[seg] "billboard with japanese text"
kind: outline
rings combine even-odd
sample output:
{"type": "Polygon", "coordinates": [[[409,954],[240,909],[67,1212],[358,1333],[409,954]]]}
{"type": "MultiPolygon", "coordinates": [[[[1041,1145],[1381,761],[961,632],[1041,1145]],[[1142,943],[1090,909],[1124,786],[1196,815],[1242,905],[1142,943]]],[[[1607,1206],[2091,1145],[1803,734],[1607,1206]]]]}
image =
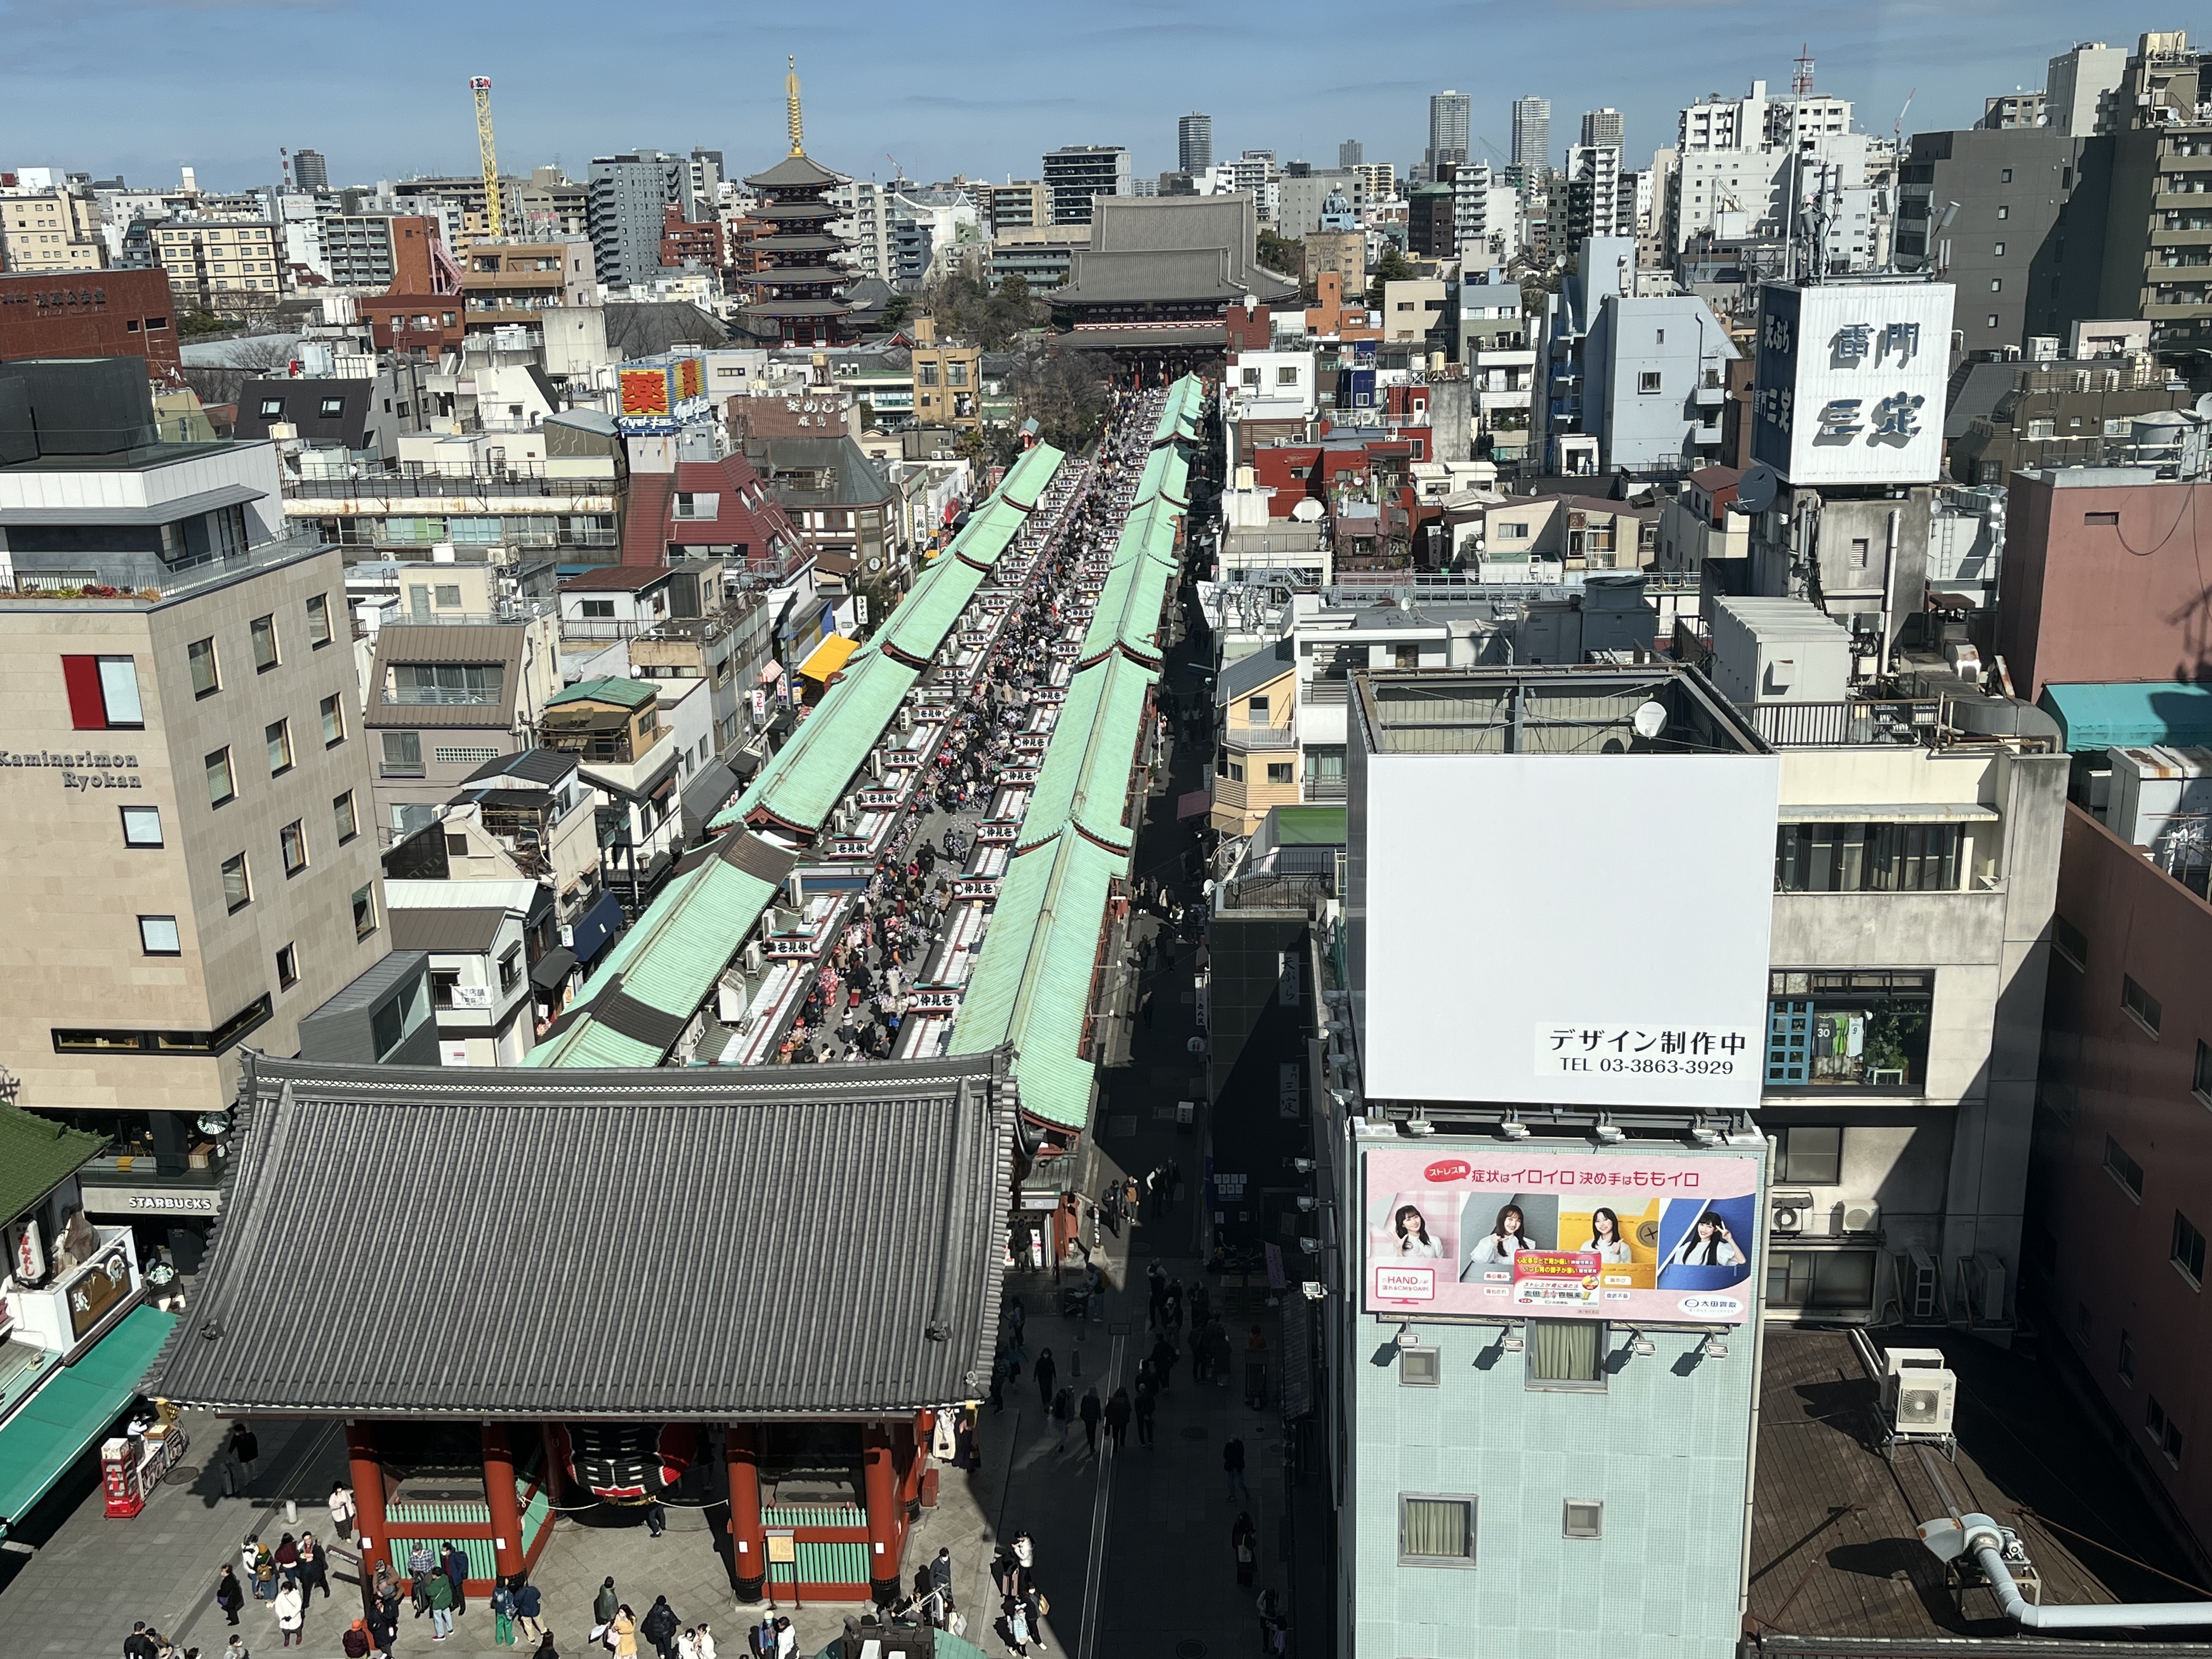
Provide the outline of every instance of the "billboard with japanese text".
{"type": "Polygon", "coordinates": [[[1796,485],[1935,483],[1940,476],[1954,289],[1945,283],[1892,279],[1829,282],[1806,287],[1770,283],[1761,289],[1753,407],[1753,453],[1796,485]]]}
{"type": "Polygon", "coordinates": [[[1364,1156],[1363,1309],[1384,1318],[1589,1317],[1625,1325],[1742,1323],[1755,1308],[1762,1152],[1756,1148],[1535,1151],[1485,1146],[1381,1147],[1364,1156]]]}

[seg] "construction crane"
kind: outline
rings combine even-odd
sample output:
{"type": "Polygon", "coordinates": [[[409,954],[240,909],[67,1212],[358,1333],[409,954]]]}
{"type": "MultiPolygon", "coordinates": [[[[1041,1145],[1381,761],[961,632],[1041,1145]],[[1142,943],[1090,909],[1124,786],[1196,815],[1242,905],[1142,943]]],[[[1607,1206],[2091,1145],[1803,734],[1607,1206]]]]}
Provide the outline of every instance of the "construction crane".
{"type": "Polygon", "coordinates": [[[486,194],[486,233],[489,239],[498,240],[503,234],[503,210],[490,104],[491,80],[487,76],[475,76],[470,82],[474,98],[482,171],[486,194]]]}

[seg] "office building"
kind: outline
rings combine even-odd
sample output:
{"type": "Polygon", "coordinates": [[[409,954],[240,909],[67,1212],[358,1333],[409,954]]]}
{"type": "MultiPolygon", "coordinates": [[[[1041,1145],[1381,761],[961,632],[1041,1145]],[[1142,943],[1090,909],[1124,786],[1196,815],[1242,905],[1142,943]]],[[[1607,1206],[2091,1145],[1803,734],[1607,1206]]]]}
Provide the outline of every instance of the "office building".
{"type": "Polygon", "coordinates": [[[8,762],[27,770],[0,836],[16,921],[0,952],[9,990],[0,1013],[0,1056],[20,1085],[16,1103],[125,1138],[151,1135],[159,1171],[207,1139],[195,1121],[228,1109],[237,1084],[239,1047],[291,1051],[299,1019],[384,952],[365,745],[356,727],[357,683],[339,551],[285,536],[276,451],[267,443],[160,442],[142,363],[127,358],[0,367],[0,527],[13,586],[50,591],[0,606],[0,665],[12,726],[8,762]],[[47,881],[57,848],[67,848],[79,879],[47,881]]]}
{"type": "Polygon", "coordinates": [[[292,152],[291,161],[294,184],[299,191],[319,193],[329,190],[329,178],[326,160],[319,151],[303,147],[292,152]]]}
{"type": "MultiPolygon", "coordinates": [[[[1896,243],[1898,262],[1902,269],[1939,270],[1956,289],[1958,356],[2023,349],[2031,337],[2063,335],[2071,319],[2090,314],[2097,301],[2098,263],[2084,246],[2065,258],[2069,203],[2085,186],[2085,154],[2094,142],[2053,125],[1914,133],[1900,165],[1896,243]]],[[[2093,211],[2104,205],[2093,191],[2082,205],[2093,211]]]]}
{"type": "Polygon", "coordinates": [[[1364,147],[1360,140],[1348,139],[1340,142],[1338,147],[1338,166],[1340,169],[1346,170],[1361,166],[1364,161],[1364,147]]]}
{"type": "Polygon", "coordinates": [[[2110,46],[2100,42],[2084,42],[2049,60],[2044,100],[2044,114],[2049,126],[2075,138],[2118,132],[2127,124],[2119,96],[2130,56],[2124,47],[2110,46]]]}
{"type": "Polygon", "coordinates": [[[100,270],[108,263],[106,243],[101,235],[98,205],[91,192],[62,185],[29,192],[0,195],[0,269],[13,273],[58,273],[100,270]]]}
{"type": "Polygon", "coordinates": [[[1581,121],[1581,143],[1585,146],[1625,146],[1625,126],[1623,115],[1619,110],[1607,106],[1595,111],[1585,112],[1581,121]]]}
{"type": "Polygon", "coordinates": [[[234,316],[274,309],[284,289],[284,244],[282,228],[275,221],[176,221],[158,225],[151,233],[151,250],[167,275],[179,307],[234,316]]]}
{"type": "Polygon", "coordinates": [[[1524,170],[1524,178],[1530,172],[1540,172],[1548,167],[1551,106],[1548,100],[1533,95],[1516,99],[1512,105],[1511,161],[1516,167],[1524,170]]]}
{"type": "Polygon", "coordinates": [[[1050,222],[1056,226],[1086,225],[1093,222],[1093,199],[1100,196],[1127,197],[1133,196],[1129,154],[1125,147],[1112,145],[1066,146],[1046,154],[1042,159],[1042,183],[1050,204],[1050,222]]]}
{"type": "Polygon", "coordinates": [[[1462,164],[1468,159],[1471,122],[1471,96],[1449,90],[1431,95],[1429,103],[1428,143],[1424,155],[1430,179],[1443,178],[1438,168],[1462,164]]]}
{"type": "Polygon", "coordinates": [[[694,212],[690,167],[684,158],[657,151],[643,150],[592,159],[586,179],[586,216],[599,283],[618,287],[647,287],[659,273],[660,241],[666,206],[678,204],[687,222],[701,216],[694,212]]]}
{"type": "Polygon", "coordinates": [[[181,378],[181,362],[173,316],[173,297],[167,278],[158,271],[109,270],[94,280],[58,287],[41,275],[0,273],[0,362],[20,358],[137,356],[146,360],[148,376],[166,387],[181,378]]]}
{"type": "Polygon", "coordinates": [[[1212,165],[1212,118],[1205,113],[1194,112],[1179,118],[1177,127],[1177,171],[1188,176],[1202,173],[1212,165]]]}
{"type": "Polygon", "coordinates": [[[984,186],[981,201],[992,231],[1033,228],[1052,223],[1050,198],[1042,181],[1012,181],[1003,185],[984,186]]]}

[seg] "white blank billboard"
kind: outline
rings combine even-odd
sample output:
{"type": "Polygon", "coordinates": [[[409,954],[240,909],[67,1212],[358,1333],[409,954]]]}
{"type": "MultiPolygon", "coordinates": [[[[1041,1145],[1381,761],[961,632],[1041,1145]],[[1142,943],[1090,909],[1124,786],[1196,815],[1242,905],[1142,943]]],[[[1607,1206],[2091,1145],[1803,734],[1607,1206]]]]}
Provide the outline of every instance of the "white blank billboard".
{"type": "Polygon", "coordinates": [[[1369,755],[1365,757],[1364,841],[1363,1059],[1367,1094],[1382,1099],[1594,1105],[1751,1107],[1760,1094],[1779,763],[1773,756],[1369,755]]]}

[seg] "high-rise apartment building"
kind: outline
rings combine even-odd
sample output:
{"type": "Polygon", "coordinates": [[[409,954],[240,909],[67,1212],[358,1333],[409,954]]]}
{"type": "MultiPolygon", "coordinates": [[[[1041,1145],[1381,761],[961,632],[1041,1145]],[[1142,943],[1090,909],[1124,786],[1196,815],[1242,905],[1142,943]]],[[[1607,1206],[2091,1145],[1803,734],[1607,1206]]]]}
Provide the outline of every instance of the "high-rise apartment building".
{"type": "Polygon", "coordinates": [[[1210,115],[1193,112],[1179,118],[1177,125],[1177,172],[1192,175],[1203,172],[1212,164],[1212,125],[1210,115]]]}
{"type": "Polygon", "coordinates": [[[1625,138],[1625,123],[1623,115],[1619,110],[1608,106],[1583,113],[1581,125],[1581,143],[1585,145],[1608,145],[1623,148],[1625,138]]]}
{"type": "Polygon", "coordinates": [[[99,270],[106,264],[106,246],[100,234],[98,208],[91,194],[58,185],[38,191],[0,196],[0,268],[11,272],[58,272],[99,270]]]}
{"type": "Polygon", "coordinates": [[[1618,145],[1584,143],[1571,148],[1566,157],[1568,236],[1577,246],[1588,237],[1629,237],[1636,234],[1634,185],[1632,181],[1623,214],[1621,150],[1618,145]]]}
{"type": "Polygon", "coordinates": [[[1450,89],[1431,96],[1429,115],[1429,143],[1424,156],[1430,179],[1435,179],[1439,167],[1447,164],[1455,166],[1467,161],[1471,126],[1471,96],[1450,89]]]}
{"type": "Polygon", "coordinates": [[[1548,166],[1551,106],[1548,99],[1528,95],[1515,100],[1512,106],[1511,157],[1515,166],[1525,169],[1540,169],[1548,166]]]}
{"type": "Polygon", "coordinates": [[[2049,126],[2076,138],[2118,131],[2125,124],[2118,103],[2120,84],[2125,76],[2128,57],[2125,48],[2085,41],[2049,60],[2045,95],[2045,114],[2049,126]]]}
{"type": "Polygon", "coordinates": [[[303,148],[292,152],[292,167],[295,184],[300,191],[319,192],[329,189],[328,170],[325,158],[319,150],[303,148]]]}
{"type": "Polygon", "coordinates": [[[1115,145],[1071,145],[1047,153],[1042,159],[1042,181],[1050,200],[1052,224],[1090,224],[1093,216],[1092,200],[1100,195],[1128,197],[1133,194],[1129,154],[1126,147],[1115,145]]]}
{"type": "Polygon", "coordinates": [[[1362,165],[1364,161],[1364,147],[1360,140],[1348,139],[1340,143],[1338,149],[1338,166],[1340,169],[1347,170],[1362,165]]]}
{"type": "Polygon", "coordinates": [[[694,211],[690,164],[685,158],[657,151],[641,151],[592,158],[586,180],[586,215],[599,282],[617,286],[645,285],[659,275],[660,240],[666,205],[680,204],[687,222],[702,216],[694,211]]]}

